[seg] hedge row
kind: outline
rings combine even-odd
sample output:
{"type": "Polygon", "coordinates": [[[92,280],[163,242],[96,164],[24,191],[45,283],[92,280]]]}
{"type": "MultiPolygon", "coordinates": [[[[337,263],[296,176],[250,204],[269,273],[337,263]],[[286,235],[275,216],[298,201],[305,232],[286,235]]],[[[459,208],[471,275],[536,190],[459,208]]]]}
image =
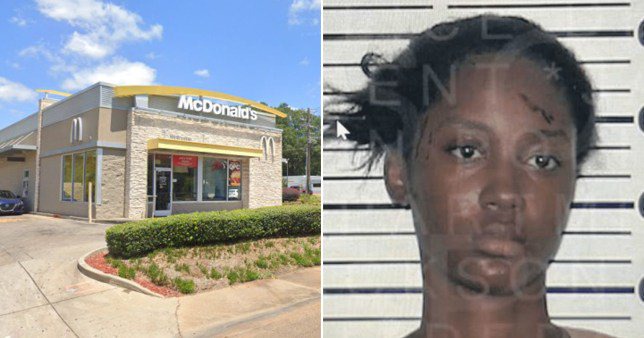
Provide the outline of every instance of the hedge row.
{"type": "Polygon", "coordinates": [[[155,218],[116,225],[106,230],[106,240],[110,254],[117,257],[130,257],[142,255],[160,248],[205,245],[243,240],[276,237],[285,237],[320,234],[321,226],[321,215],[319,206],[309,205],[287,205],[275,207],[268,207],[256,209],[243,209],[228,211],[204,212],[176,215],[163,218],[155,218]]]}

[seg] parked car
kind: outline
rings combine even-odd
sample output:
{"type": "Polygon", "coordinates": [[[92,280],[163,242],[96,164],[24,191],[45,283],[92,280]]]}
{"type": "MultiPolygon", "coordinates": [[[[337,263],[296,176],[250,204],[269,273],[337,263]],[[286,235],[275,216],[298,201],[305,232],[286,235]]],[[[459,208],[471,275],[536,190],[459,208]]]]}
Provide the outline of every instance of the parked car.
{"type": "Polygon", "coordinates": [[[13,192],[5,190],[0,190],[0,214],[15,214],[19,215],[23,213],[24,209],[24,204],[20,197],[15,195],[13,192]]]}

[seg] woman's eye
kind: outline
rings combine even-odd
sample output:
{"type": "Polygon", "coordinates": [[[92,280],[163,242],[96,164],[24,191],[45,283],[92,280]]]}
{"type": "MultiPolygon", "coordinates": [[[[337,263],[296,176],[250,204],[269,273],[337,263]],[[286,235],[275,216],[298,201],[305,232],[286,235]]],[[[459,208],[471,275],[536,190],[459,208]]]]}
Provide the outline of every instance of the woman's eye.
{"type": "Polygon", "coordinates": [[[549,170],[553,170],[560,166],[559,161],[555,157],[547,155],[537,155],[530,157],[527,163],[537,169],[549,170]]]}
{"type": "Polygon", "coordinates": [[[450,147],[449,152],[453,155],[461,159],[468,160],[478,158],[482,156],[481,152],[476,148],[476,146],[469,145],[465,145],[463,146],[456,146],[450,147]]]}

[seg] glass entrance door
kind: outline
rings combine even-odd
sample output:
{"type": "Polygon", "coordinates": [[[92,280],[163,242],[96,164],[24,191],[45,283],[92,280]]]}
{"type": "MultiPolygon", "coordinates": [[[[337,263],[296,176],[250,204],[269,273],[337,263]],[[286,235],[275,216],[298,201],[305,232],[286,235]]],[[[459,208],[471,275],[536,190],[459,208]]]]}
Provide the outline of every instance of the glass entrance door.
{"type": "Polygon", "coordinates": [[[171,188],[172,187],[171,180],[171,169],[167,168],[156,168],[155,172],[154,195],[156,195],[156,202],[155,207],[154,216],[167,216],[171,214],[172,195],[171,188]]]}

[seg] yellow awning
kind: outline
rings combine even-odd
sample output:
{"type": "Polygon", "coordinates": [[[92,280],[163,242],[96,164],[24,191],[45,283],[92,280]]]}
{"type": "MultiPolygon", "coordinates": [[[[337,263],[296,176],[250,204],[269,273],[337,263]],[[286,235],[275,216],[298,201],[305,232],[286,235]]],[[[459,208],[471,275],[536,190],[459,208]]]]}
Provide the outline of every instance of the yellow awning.
{"type": "Polygon", "coordinates": [[[148,150],[170,150],[192,152],[213,154],[241,156],[248,157],[263,157],[263,152],[261,148],[250,148],[231,146],[213,144],[196,142],[179,140],[158,138],[159,139],[152,139],[148,140],[148,150]]]}

